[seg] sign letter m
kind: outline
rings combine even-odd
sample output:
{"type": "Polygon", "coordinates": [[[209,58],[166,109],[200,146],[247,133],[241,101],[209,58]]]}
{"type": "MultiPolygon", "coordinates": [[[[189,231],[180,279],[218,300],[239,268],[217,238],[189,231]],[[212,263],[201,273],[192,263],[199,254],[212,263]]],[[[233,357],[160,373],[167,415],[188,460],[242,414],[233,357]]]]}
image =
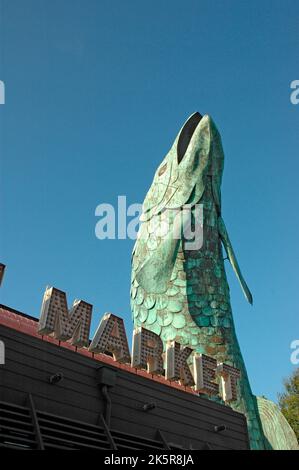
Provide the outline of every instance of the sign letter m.
{"type": "Polygon", "coordinates": [[[38,327],[38,333],[42,335],[47,335],[52,334],[56,339],[64,341],[71,339],[71,344],[79,347],[88,346],[92,311],[92,305],[89,304],[81,300],[75,300],[70,311],[68,311],[67,301],[65,293],[53,287],[50,287],[46,289],[43,300],[40,319],[38,327]]]}

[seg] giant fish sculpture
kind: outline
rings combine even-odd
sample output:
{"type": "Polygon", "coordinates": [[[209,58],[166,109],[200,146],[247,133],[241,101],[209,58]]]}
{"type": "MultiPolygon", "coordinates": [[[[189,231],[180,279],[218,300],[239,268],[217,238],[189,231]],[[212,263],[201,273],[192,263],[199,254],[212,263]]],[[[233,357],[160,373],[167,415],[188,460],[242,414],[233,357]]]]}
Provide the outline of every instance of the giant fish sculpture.
{"type": "Polygon", "coordinates": [[[160,336],[164,345],[172,340],[231,365],[241,371],[241,377],[238,383],[239,399],[231,404],[234,409],[245,414],[247,418],[251,449],[280,448],[296,448],[297,443],[294,433],[277,407],[266,399],[257,399],[252,393],[247,374],[235,331],[230,301],[229,288],[225,272],[222,245],[248,301],[252,304],[252,296],[242,275],[222,217],[221,198],[221,185],[224,157],[220,135],[212,119],[208,115],[202,116],[196,112],[185,123],[176,138],[170,150],[158,168],[143,204],[142,222],[133,252],[132,264],[131,304],[135,328],[142,326],[160,336]]]}

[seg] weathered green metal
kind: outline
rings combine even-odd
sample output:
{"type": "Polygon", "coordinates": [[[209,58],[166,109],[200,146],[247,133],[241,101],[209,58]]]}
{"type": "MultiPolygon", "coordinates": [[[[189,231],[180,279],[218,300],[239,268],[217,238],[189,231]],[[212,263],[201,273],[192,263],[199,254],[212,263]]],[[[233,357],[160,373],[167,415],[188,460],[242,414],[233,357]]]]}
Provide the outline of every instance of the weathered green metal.
{"type": "MultiPolygon", "coordinates": [[[[252,450],[269,448],[269,443],[264,434],[267,426],[262,427],[256,396],[252,394],[245,366],[236,336],[224,263],[222,244],[248,301],[252,304],[252,296],[241,273],[221,215],[221,186],[224,158],[220,135],[212,119],[207,115],[203,117],[198,113],[194,113],[186,122],[176,138],[173,145],[157,170],[152,184],[143,204],[142,223],[133,252],[132,271],[131,301],[134,325],[143,326],[159,335],[165,345],[167,341],[172,340],[238,368],[241,372],[238,401],[231,404],[234,409],[246,414],[252,450]],[[201,248],[196,250],[187,249],[183,228],[187,225],[184,216],[178,218],[175,210],[187,204],[192,208],[192,226],[199,222],[195,206],[198,202],[203,205],[203,243],[201,248]]],[[[271,437],[271,444],[274,449],[276,445],[271,437]]],[[[277,429],[277,440],[281,440],[277,429]]]]}
{"type": "Polygon", "coordinates": [[[293,430],[277,405],[263,397],[257,397],[258,408],[266,441],[266,445],[268,449],[283,450],[287,449],[292,450],[298,450],[298,442],[293,430]]]}

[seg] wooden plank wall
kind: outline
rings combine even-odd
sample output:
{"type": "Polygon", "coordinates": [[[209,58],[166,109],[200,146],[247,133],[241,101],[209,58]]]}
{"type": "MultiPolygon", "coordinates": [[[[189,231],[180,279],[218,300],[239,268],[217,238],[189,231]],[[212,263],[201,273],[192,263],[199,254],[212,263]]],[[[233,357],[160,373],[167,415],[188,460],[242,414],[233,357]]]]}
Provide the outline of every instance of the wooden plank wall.
{"type": "MultiPolygon", "coordinates": [[[[248,449],[248,436],[245,416],[235,412],[229,407],[218,404],[199,396],[193,395],[121,369],[115,368],[117,376],[116,385],[109,391],[112,401],[111,429],[141,436],[146,438],[157,439],[157,429],[161,430],[168,441],[184,447],[201,448],[204,443],[208,442],[212,449],[248,449]],[[153,402],[157,405],[154,409],[146,412],[141,409],[144,404],[153,402]],[[225,425],[227,430],[218,434],[214,430],[214,426],[225,425]]],[[[93,424],[98,424],[99,413],[105,411],[105,404],[96,381],[97,371],[102,363],[51,343],[43,341],[7,327],[0,324],[0,339],[5,342],[6,356],[5,365],[0,366],[0,400],[24,406],[28,392],[33,395],[37,409],[43,411],[93,424]],[[49,376],[62,371],[64,380],[54,386],[49,383],[49,376]]]]}

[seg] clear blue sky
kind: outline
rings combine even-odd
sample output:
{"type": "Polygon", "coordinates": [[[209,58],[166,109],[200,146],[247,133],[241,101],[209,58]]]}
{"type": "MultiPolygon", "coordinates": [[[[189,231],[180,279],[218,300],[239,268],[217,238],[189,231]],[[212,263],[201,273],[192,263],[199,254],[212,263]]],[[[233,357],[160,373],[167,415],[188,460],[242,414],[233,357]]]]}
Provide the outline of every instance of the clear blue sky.
{"type": "Polygon", "coordinates": [[[244,275],[254,295],[254,307],[247,304],[231,269],[227,265],[234,314],[238,335],[254,391],[275,399],[283,378],[295,368],[290,361],[290,342],[299,338],[298,229],[298,189],[299,107],[290,103],[290,82],[299,78],[298,41],[299,4],[297,0],[188,0],[182,1],[142,0],[1,0],[1,44],[0,79],[6,83],[6,105],[0,106],[1,196],[1,261],[8,265],[1,293],[1,303],[38,317],[45,285],[52,285],[67,292],[69,303],[79,297],[94,304],[93,330],[106,310],[125,317],[129,339],[132,332],[129,299],[131,240],[99,241],[94,235],[96,206],[103,202],[116,204],[118,195],[126,195],[129,203],[142,202],[157,166],[168,149],[183,121],[195,110],[212,115],[222,135],[226,158],[223,185],[223,214],[244,275]]]}

